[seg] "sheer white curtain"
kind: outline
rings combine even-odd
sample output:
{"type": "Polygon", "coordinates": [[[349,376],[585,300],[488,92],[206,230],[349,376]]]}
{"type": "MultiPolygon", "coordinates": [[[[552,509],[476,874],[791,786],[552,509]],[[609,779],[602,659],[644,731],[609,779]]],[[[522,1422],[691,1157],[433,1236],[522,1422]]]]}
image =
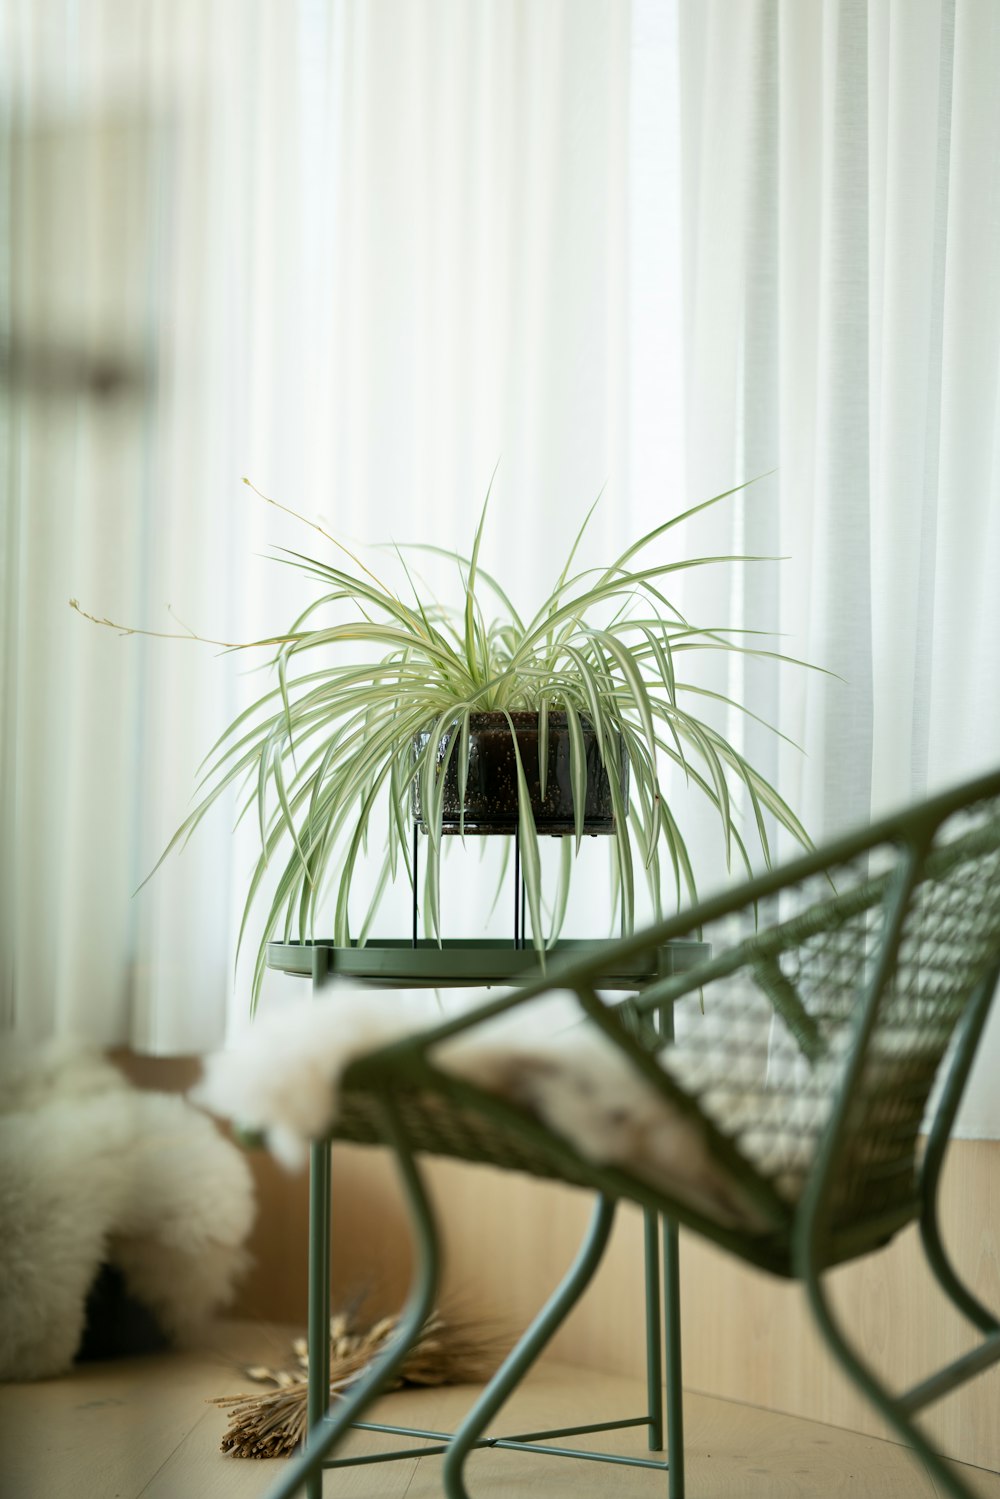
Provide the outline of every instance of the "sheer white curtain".
{"type": "MultiPolygon", "coordinates": [[[[776,468],[742,507],[705,522],[713,545],[790,558],[745,571],[747,621],[787,633],[782,646],[837,673],[836,677],[752,668],[753,705],[803,746],[805,756],[753,731],[753,747],[818,837],[1000,762],[1000,124],[1000,8],[988,0],[740,0],[680,6],[687,476],[694,494],[776,468]]],[[[994,1080],[1000,1056],[999,1016],[963,1116],[968,1133],[1000,1135],[994,1080]]]]}
{"type": "MultiPolygon", "coordinates": [[[[116,638],[69,614],[67,597],[126,622],[238,640],[285,620],[294,606],[289,579],[258,556],[270,542],[301,544],[303,533],[240,486],[240,475],[352,538],[465,540],[499,458],[489,557],[525,598],[548,582],[555,556],[602,483],[593,552],[627,541],[689,500],[774,469],[741,499],[689,526],[683,549],[788,557],[692,578],[680,599],[699,620],[778,631],[782,648],[830,669],[831,677],[756,663],[700,669],[702,685],[733,689],[805,748],[804,755],[753,725],[729,724],[819,837],[998,759],[1000,215],[1000,12],[991,0],[531,0],[416,0],[13,3],[0,4],[10,274],[2,289],[12,324],[29,345],[118,350],[133,379],[113,399],[15,382],[4,429],[8,502],[0,535],[4,625],[0,869],[4,1016],[27,1028],[81,1025],[99,1038],[166,1052],[211,1046],[246,1005],[246,982],[232,983],[233,949],[252,828],[234,838],[220,815],[133,900],[130,896],[188,806],[198,757],[259,682],[196,644],[116,638]]],[[[713,820],[691,808],[686,821],[706,885],[721,877],[713,820]]],[[[471,931],[483,897],[459,879],[450,890],[453,931],[471,931]]],[[[982,1080],[967,1111],[970,1133],[1000,1129],[982,1080]]],[[[603,859],[581,885],[585,921],[602,903],[603,859]]],[[[390,898],[384,930],[404,928],[407,896],[390,898]]]]}
{"type": "MultiPolygon", "coordinates": [[[[23,377],[6,426],[9,505],[4,514],[3,1009],[7,1022],[37,1033],[65,1027],[162,1053],[210,1047],[248,1000],[231,967],[253,828],[234,838],[220,813],[132,899],[189,804],[199,757],[259,684],[238,660],[191,643],[116,638],[71,614],[66,600],[128,624],[239,641],[284,625],[298,608],[285,572],[258,557],[270,542],[300,546],[312,538],[241,487],[240,476],[351,538],[469,543],[493,466],[500,462],[486,550],[522,598],[550,581],[560,552],[605,480],[609,498],[593,526],[601,551],[629,535],[628,260],[630,9],[612,0],[393,1],[177,0],[6,3],[0,9],[12,234],[6,311],[26,346],[119,354],[135,379],[103,397],[68,376],[57,393],[23,377]]],[[[406,930],[408,896],[396,891],[384,930],[406,930]]],[[[453,931],[477,901],[454,889],[453,931]]]]}

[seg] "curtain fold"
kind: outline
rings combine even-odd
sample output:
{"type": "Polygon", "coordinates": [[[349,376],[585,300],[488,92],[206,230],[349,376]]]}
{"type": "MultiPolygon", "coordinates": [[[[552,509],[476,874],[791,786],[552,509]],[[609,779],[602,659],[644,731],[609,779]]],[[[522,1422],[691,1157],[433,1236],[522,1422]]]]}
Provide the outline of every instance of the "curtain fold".
{"type": "MultiPolygon", "coordinates": [[[[741,5],[715,0],[680,11],[687,431],[689,487],[696,492],[775,469],[740,506],[705,523],[711,546],[789,558],[747,569],[746,621],[783,631],[783,647],[833,673],[796,673],[756,663],[746,672],[754,703],[806,751],[763,739],[756,753],[819,839],[1000,760],[998,593],[1000,297],[1000,90],[1000,12],[978,1],[753,0],[741,5]]],[[[989,1083],[1000,1053],[998,1016],[964,1114],[967,1132],[997,1135],[1000,1119],[989,1083]]]]}

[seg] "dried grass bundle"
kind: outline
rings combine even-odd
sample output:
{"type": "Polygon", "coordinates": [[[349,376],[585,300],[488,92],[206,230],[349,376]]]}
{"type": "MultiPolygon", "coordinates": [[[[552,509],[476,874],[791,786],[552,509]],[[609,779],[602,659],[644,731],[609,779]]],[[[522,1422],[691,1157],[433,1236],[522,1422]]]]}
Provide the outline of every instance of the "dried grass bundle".
{"type": "MultiPolygon", "coordinates": [[[[265,1366],[249,1366],[244,1373],[254,1381],[273,1386],[262,1392],[215,1398],[210,1403],[225,1408],[231,1422],[220,1444],[223,1451],[242,1458],[271,1458],[291,1454],[304,1440],[307,1422],[308,1353],[305,1338],[293,1341],[295,1368],[274,1370],[265,1366]]],[[[390,1388],[484,1382],[492,1373],[506,1349],[496,1335],[483,1326],[459,1320],[447,1320],[438,1312],[433,1312],[390,1388]]],[[[356,1326],[351,1313],[340,1312],[331,1319],[330,1398],[340,1396],[361,1374],[390,1339],[398,1324],[397,1316],[384,1317],[366,1328],[356,1326]]]]}

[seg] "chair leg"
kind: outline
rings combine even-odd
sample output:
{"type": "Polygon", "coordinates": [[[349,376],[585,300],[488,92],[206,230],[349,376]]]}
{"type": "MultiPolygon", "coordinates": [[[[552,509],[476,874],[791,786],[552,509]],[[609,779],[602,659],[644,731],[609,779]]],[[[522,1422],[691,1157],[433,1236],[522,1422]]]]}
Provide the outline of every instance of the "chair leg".
{"type": "Polygon", "coordinates": [[[925,1198],[925,1207],[920,1220],[920,1232],[926,1259],[942,1291],[971,1323],[985,1333],[990,1334],[1000,1330],[1000,1322],[973,1294],[957,1275],[941,1239],[936,1207],[936,1172],[935,1178],[925,1198]]]}
{"type": "MultiPolygon", "coordinates": [[[[321,1499],[323,1462],[395,1374],[416,1341],[432,1311],[437,1291],[440,1260],[436,1225],[424,1185],[390,1100],[381,1100],[388,1141],[393,1145],[404,1189],[409,1200],[416,1246],[416,1267],[411,1291],[395,1334],[364,1375],[353,1384],[346,1395],[309,1431],[303,1451],[291,1461],[279,1482],[269,1491],[268,1499],[291,1499],[305,1488],[310,1498],[321,1499]]],[[[325,1328],[329,1338],[329,1318],[325,1328]]]]}
{"type": "Polygon", "coordinates": [[[945,1463],[941,1457],[930,1445],[908,1413],[903,1402],[882,1384],[873,1371],[848,1342],[834,1317],[817,1271],[811,1266],[803,1278],[813,1316],[824,1341],[852,1382],[863,1393],[925,1465],[935,1486],[946,1499],[976,1499],[972,1492],[945,1463]]]}
{"type": "Polygon", "coordinates": [[[444,1462],[443,1478],[447,1499],[470,1499],[462,1477],[466,1458],[488,1424],[541,1353],[586,1289],[602,1259],[614,1218],[615,1202],[603,1197],[598,1197],[588,1234],[573,1266],[549,1301],[490,1381],[452,1438],[444,1462]]]}

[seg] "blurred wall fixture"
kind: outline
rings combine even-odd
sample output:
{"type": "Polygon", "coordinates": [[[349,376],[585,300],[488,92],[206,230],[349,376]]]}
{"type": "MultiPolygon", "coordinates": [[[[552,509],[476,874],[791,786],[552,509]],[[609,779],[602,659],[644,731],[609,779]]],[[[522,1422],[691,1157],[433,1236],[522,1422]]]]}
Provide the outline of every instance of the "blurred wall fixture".
{"type": "Polygon", "coordinates": [[[99,399],[112,399],[133,395],[143,399],[155,373],[150,361],[108,350],[102,353],[55,343],[30,342],[4,336],[0,342],[0,382],[27,395],[91,395],[99,399]]]}
{"type": "Polygon", "coordinates": [[[0,1026],[38,1037],[60,1027],[108,1043],[133,1033],[137,914],[130,896],[141,878],[137,845],[145,682],[141,662],[124,663],[75,630],[67,601],[76,592],[139,611],[149,590],[152,508],[160,460],[163,335],[163,267],[169,260],[170,131],[142,100],[103,105],[45,94],[44,105],[28,89],[9,107],[0,133],[0,533],[0,1026]]]}

